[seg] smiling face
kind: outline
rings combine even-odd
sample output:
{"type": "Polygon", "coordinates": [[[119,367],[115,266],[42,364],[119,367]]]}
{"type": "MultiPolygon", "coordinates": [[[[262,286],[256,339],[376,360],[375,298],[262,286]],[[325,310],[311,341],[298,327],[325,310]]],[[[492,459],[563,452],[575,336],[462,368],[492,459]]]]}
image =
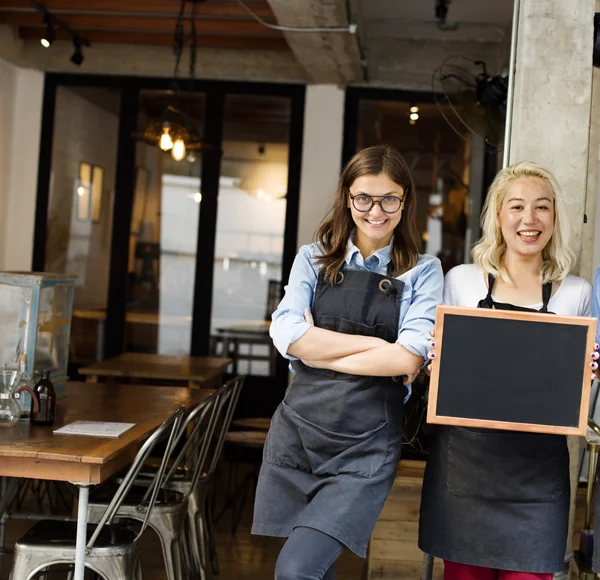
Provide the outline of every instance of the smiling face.
{"type": "Polygon", "coordinates": [[[498,217],[498,223],[507,246],[507,252],[511,251],[521,255],[533,256],[541,253],[551,239],[554,229],[554,204],[551,190],[543,180],[537,177],[523,177],[513,181],[507,190],[498,217]]]}
{"type": "Polygon", "coordinates": [[[362,245],[377,249],[382,248],[389,244],[395,228],[401,220],[404,204],[400,202],[398,210],[393,213],[387,213],[381,208],[382,204],[387,209],[395,204],[394,200],[388,198],[394,197],[403,200],[405,193],[402,187],[391,180],[387,174],[381,173],[377,175],[364,175],[357,178],[350,187],[350,193],[347,204],[350,209],[353,220],[356,226],[356,233],[355,242],[358,247],[362,245]],[[363,203],[368,207],[369,200],[361,195],[372,196],[376,203],[367,211],[358,211],[356,207],[361,208],[363,203]],[[355,197],[355,204],[351,198],[355,197]]]}

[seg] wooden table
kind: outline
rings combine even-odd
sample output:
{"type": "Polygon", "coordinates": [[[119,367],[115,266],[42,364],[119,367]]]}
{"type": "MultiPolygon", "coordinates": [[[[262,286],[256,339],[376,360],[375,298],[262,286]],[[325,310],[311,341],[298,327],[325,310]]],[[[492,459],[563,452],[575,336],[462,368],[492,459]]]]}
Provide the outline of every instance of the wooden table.
{"type": "Polygon", "coordinates": [[[11,428],[0,428],[0,476],[73,482],[79,489],[75,575],[75,580],[84,580],[86,535],[89,486],[100,483],[130,463],[145,440],[176,409],[182,405],[189,409],[208,397],[212,391],[206,390],[170,387],[151,387],[136,385],[89,384],[70,382],[67,386],[67,396],[58,400],[55,425],[51,427],[36,427],[26,423],[19,424],[11,428]],[[136,423],[134,427],[115,439],[83,436],[53,434],[53,429],[76,420],[117,421],[136,423]],[[152,396],[147,396],[150,388],[152,396]]]}
{"type": "Polygon", "coordinates": [[[87,376],[87,382],[97,382],[98,377],[113,377],[144,379],[155,379],[173,381],[186,381],[188,385],[203,388],[217,388],[222,382],[221,376],[226,367],[231,363],[231,359],[222,357],[180,356],[140,353],[125,353],[79,369],[79,373],[87,376]]]}

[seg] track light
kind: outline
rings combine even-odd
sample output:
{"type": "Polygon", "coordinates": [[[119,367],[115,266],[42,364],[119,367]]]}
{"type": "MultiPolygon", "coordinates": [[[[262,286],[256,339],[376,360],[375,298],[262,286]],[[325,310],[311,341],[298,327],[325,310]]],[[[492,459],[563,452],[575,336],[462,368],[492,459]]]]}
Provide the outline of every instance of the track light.
{"type": "Polygon", "coordinates": [[[81,42],[78,36],[74,36],[73,41],[74,51],[70,59],[73,64],[79,66],[83,63],[84,59],[81,42]]]}
{"type": "Polygon", "coordinates": [[[40,40],[41,44],[46,48],[49,48],[53,43],[55,39],[55,35],[54,26],[50,14],[46,13],[44,16],[44,23],[46,26],[46,31],[44,35],[40,40]]]}

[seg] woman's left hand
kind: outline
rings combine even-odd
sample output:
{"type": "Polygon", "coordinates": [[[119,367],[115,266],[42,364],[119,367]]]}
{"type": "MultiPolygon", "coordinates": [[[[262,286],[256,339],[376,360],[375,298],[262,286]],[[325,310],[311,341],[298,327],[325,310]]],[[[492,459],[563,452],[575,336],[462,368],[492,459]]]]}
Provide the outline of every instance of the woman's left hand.
{"type": "Polygon", "coordinates": [[[600,358],[600,354],[598,352],[600,345],[596,343],[594,346],[595,349],[593,353],[590,354],[590,358],[591,357],[593,362],[590,363],[590,366],[597,376],[600,376],[599,371],[599,365],[596,361],[600,358]]]}
{"type": "Polygon", "coordinates": [[[420,373],[421,369],[416,370],[413,374],[405,375],[403,377],[403,384],[406,385],[412,384],[416,378],[417,378],[420,373]]]}
{"type": "Polygon", "coordinates": [[[307,360],[301,359],[303,364],[308,367],[312,368],[327,369],[328,367],[328,361],[326,360],[307,360]]]}

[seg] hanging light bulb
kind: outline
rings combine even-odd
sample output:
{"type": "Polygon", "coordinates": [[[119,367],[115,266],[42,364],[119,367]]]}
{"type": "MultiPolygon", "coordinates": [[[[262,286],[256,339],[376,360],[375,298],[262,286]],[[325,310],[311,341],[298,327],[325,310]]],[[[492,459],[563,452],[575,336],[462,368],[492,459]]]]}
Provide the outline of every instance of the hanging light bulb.
{"type": "Polygon", "coordinates": [[[173,146],[173,141],[170,134],[170,128],[168,124],[163,125],[163,133],[160,138],[159,143],[159,147],[164,151],[169,151],[173,146]]]}
{"type": "Polygon", "coordinates": [[[177,161],[180,161],[185,158],[186,152],[186,148],[183,139],[179,138],[175,140],[172,146],[171,153],[172,158],[177,161]]]}

